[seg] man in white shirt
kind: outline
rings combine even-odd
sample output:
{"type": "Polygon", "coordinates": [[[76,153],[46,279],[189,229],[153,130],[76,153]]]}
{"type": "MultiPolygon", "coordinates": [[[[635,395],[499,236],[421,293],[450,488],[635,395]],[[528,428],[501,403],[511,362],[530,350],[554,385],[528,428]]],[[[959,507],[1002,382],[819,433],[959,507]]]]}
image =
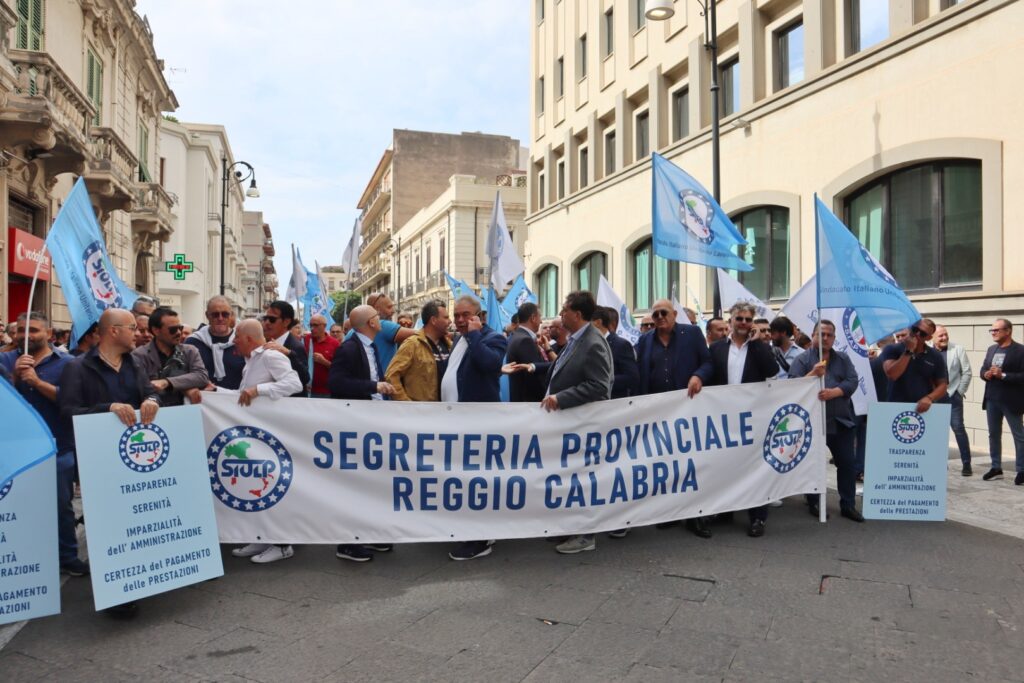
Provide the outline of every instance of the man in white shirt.
{"type": "MultiPolygon", "coordinates": [[[[246,359],[239,390],[216,388],[219,393],[238,393],[240,405],[248,406],[259,397],[276,399],[293,395],[302,390],[302,383],[287,357],[278,351],[266,348],[263,327],[257,319],[246,319],[235,327],[235,347],[246,359]]],[[[233,550],[232,554],[237,557],[250,557],[252,562],[260,564],[273,562],[292,557],[294,552],[291,545],[277,545],[253,543],[233,550]]]]}

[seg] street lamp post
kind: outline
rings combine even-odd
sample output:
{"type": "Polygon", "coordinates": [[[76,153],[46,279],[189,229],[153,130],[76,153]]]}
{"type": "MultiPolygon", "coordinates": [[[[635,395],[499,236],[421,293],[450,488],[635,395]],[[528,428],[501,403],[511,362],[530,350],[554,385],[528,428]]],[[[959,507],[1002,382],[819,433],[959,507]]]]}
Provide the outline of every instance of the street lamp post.
{"type": "MultiPolygon", "coordinates": [[[[720,130],[719,121],[720,115],[718,53],[717,36],[717,0],[697,0],[705,21],[705,49],[711,53],[711,81],[710,86],[712,118],[711,125],[712,177],[712,192],[714,200],[720,204],[720,130]]],[[[648,19],[658,21],[666,20],[675,14],[672,0],[648,0],[645,14],[648,19]]],[[[718,280],[716,276],[713,280],[713,306],[716,317],[722,315],[721,297],[718,285],[718,280]]]]}
{"type": "Polygon", "coordinates": [[[254,167],[245,161],[238,161],[228,166],[226,154],[222,159],[221,243],[220,255],[221,259],[219,294],[225,296],[226,245],[225,241],[226,231],[226,212],[228,205],[228,185],[229,173],[237,166],[243,166],[247,171],[235,170],[234,176],[239,185],[246,180],[250,180],[250,184],[245,194],[251,198],[258,198],[260,194],[256,184],[254,167]]]}
{"type": "Polygon", "coordinates": [[[388,250],[395,252],[395,258],[397,281],[395,302],[396,310],[401,311],[401,260],[400,256],[401,248],[401,237],[397,237],[388,240],[388,250]]]}

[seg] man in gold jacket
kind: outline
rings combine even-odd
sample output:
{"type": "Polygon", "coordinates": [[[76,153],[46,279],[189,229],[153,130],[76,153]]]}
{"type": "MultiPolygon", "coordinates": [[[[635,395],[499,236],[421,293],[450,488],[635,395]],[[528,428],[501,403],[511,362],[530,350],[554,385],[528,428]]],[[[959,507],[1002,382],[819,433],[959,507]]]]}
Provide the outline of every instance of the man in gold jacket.
{"type": "Polygon", "coordinates": [[[430,401],[436,402],[440,400],[440,383],[446,369],[451,348],[446,336],[450,322],[446,306],[439,301],[430,301],[423,306],[421,316],[423,328],[403,343],[386,370],[386,379],[394,388],[393,400],[430,401]]]}

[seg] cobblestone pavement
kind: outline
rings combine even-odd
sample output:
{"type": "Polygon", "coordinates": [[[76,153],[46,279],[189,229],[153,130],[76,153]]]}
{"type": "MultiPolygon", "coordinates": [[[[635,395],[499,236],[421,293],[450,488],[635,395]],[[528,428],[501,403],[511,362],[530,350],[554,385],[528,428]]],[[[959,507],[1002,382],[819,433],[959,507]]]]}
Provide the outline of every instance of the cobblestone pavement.
{"type": "MultiPolygon", "coordinates": [[[[771,513],[765,538],[749,539],[741,522],[714,524],[715,538],[701,541],[680,528],[642,529],[619,541],[600,537],[597,551],[566,558],[542,540],[499,541],[492,556],[459,564],[446,559],[447,545],[404,545],[361,566],[336,559],[328,546],[298,547],[295,558],[264,567],[225,555],[226,577],[142,601],[138,618],[121,622],[93,612],[89,581],[70,578],[63,587],[63,614],[28,623],[0,653],[0,681],[312,681],[316,680],[607,681],[1024,681],[1024,541],[959,523],[851,523],[832,510],[828,525],[810,518],[800,498],[792,498],[771,513]]],[[[1016,495],[1021,487],[996,483],[1016,495]]]]}

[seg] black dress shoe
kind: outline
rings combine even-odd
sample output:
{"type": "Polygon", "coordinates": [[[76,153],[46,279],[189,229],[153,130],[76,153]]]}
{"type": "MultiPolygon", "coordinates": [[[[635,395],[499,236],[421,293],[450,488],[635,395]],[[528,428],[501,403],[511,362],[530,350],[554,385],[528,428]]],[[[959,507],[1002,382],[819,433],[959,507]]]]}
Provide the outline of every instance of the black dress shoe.
{"type": "Polygon", "coordinates": [[[808,511],[810,515],[816,518],[820,517],[820,509],[818,503],[808,503],[808,511]]]}
{"type": "Polygon", "coordinates": [[[674,520],[676,521],[671,521],[659,523],[655,525],[657,529],[663,529],[672,527],[680,524],[680,520],[674,520]]]}
{"type": "Polygon", "coordinates": [[[858,523],[863,523],[865,520],[861,513],[855,508],[841,508],[841,516],[851,520],[858,523]]]}
{"type": "Polygon", "coordinates": [[[686,528],[696,536],[700,538],[707,539],[712,537],[712,532],[705,518],[701,517],[686,520],[686,528]]]}
{"type": "Polygon", "coordinates": [[[764,535],[765,531],[765,520],[755,519],[750,524],[748,531],[748,536],[753,537],[760,537],[764,535]]]}

